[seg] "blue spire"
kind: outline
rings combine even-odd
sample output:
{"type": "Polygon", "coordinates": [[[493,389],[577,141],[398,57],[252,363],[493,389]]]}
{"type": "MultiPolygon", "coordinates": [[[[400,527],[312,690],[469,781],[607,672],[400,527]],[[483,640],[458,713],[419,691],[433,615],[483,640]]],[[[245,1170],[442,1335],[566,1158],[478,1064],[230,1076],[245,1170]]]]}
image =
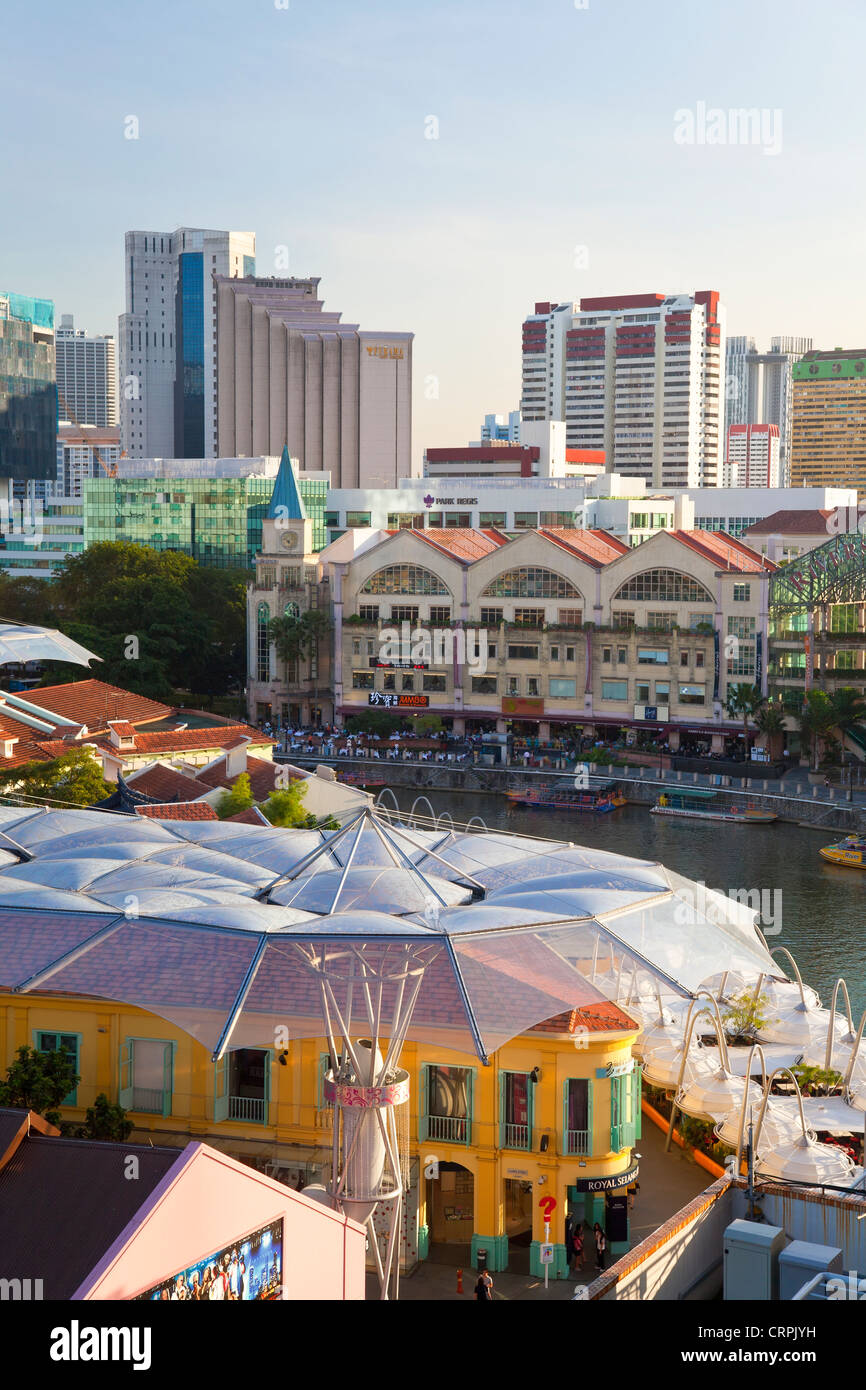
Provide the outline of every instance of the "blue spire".
{"type": "Polygon", "coordinates": [[[299,491],[296,477],[287,446],[284,446],[269,506],[266,515],[268,519],[291,520],[307,520],[306,513],[299,491]]]}

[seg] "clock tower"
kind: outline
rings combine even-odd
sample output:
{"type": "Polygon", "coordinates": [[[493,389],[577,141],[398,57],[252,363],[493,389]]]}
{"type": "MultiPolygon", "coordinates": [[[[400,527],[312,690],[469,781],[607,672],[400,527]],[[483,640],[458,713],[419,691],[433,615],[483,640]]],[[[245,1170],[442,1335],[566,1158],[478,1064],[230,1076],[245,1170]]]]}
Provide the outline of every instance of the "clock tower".
{"type": "Polygon", "coordinates": [[[307,517],[287,447],[284,447],[269,507],[263,522],[262,547],[261,557],[272,562],[277,559],[293,559],[301,563],[312,555],[312,524],[307,517]]]}

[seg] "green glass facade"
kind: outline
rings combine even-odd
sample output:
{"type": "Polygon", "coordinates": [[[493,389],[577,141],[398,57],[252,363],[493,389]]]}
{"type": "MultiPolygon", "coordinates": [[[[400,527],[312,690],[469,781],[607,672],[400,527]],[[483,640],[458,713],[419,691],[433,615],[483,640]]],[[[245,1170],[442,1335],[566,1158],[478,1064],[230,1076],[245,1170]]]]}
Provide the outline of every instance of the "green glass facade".
{"type": "Polygon", "coordinates": [[[106,541],[144,544],[158,550],[170,550],[188,554],[205,566],[232,569],[251,569],[262,542],[262,523],[273,489],[273,479],[261,477],[209,478],[90,479],[86,482],[84,500],[84,546],[106,541]]]}
{"type": "Polygon", "coordinates": [[[301,479],[299,481],[299,491],[303,502],[307,517],[311,521],[313,538],[312,543],[314,551],[322,549],[329,542],[325,521],[325,507],[329,486],[327,479],[301,479]]]}
{"type": "Polygon", "coordinates": [[[54,302],[0,291],[0,478],[39,480],[54,479],[56,467],[56,442],[58,419],[53,326],[54,302]]]}

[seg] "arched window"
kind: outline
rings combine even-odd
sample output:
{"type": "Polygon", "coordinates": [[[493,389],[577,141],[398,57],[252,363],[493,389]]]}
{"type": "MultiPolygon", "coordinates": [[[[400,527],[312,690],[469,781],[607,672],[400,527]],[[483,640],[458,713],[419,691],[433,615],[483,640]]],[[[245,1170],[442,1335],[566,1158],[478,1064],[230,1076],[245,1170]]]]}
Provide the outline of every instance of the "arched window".
{"type": "Polygon", "coordinates": [[[481,597],[555,599],[581,599],[581,594],[569,580],[549,569],[536,567],[520,567],[503,572],[490,582],[481,597]]]}
{"type": "Polygon", "coordinates": [[[296,602],[290,602],[286,604],[284,611],[284,617],[297,620],[300,618],[300,605],[296,602]]]}
{"type": "Polygon", "coordinates": [[[614,600],[639,601],[714,603],[711,593],[701,584],[690,576],[671,569],[651,569],[636,574],[623,584],[614,596],[614,600]]]}
{"type": "Polygon", "coordinates": [[[367,594],[449,595],[450,592],[437,575],[423,567],[413,564],[396,564],[385,567],[371,576],[364,585],[361,592],[367,594]]]}
{"type": "Polygon", "coordinates": [[[269,635],[270,609],[266,602],[260,602],[257,611],[257,626],[256,657],[257,681],[266,682],[270,680],[270,639],[269,635]]]}

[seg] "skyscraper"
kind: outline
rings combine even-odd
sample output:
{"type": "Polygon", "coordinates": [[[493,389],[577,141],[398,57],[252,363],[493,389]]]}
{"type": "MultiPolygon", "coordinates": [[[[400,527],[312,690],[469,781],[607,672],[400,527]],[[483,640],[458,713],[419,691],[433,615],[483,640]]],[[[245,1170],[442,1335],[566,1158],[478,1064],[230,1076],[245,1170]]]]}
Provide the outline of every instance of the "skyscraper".
{"type": "Polygon", "coordinates": [[[412,332],[362,330],[357,324],[343,323],[339,312],[327,310],[318,295],[319,279],[233,278],[216,276],[218,380],[218,448],[222,456],[280,455],[285,445],[302,470],[330,473],[333,487],[391,486],[411,473],[412,332]]]}
{"type": "Polygon", "coordinates": [[[0,291],[0,480],[53,480],[56,470],[57,400],[54,341],[54,305],[52,301],[0,291]]]}
{"type": "Polygon", "coordinates": [[[173,233],[127,232],[125,240],[126,266],[126,312],[119,317],[121,442],[129,457],[211,457],[217,454],[215,415],[216,398],[215,303],[212,275],[243,276],[255,273],[255,233],[181,228],[173,233]]]}
{"type": "Polygon", "coordinates": [[[804,337],[776,336],[771,339],[770,352],[762,353],[757,350],[754,337],[732,337],[728,339],[725,370],[725,409],[726,435],[732,425],[759,424],[777,425],[779,432],[779,465],[781,485],[787,485],[790,477],[790,430],[793,393],[793,364],[812,349],[812,340],[804,337]]]}
{"type": "Polygon", "coordinates": [[[565,419],[568,447],[603,450],[610,470],[643,478],[653,486],[712,486],[719,481],[723,455],[721,378],[724,347],[724,311],[715,290],[683,294],[651,294],[587,298],[579,304],[540,302],[523,324],[523,370],[522,417],[526,422],[565,419]]]}
{"type": "Polygon", "coordinates": [[[730,425],[727,434],[725,467],[722,480],[723,486],[736,488],[751,487],[776,488],[780,486],[779,475],[779,427],[774,424],[747,424],[730,425]]]}
{"type": "Polygon", "coordinates": [[[117,373],[114,337],[110,335],[88,336],[82,331],[75,331],[73,316],[64,314],[55,333],[56,367],[59,417],[81,425],[90,425],[105,428],[117,425],[117,373]]]}
{"type": "Polygon", "coordinates": [[[857,486],[861,496],[866,495],[866,349],[846,350],[840,348],[832,351],[809,351],[793,367],[793,405],[791,431],[791,486],[857,486]]]}

